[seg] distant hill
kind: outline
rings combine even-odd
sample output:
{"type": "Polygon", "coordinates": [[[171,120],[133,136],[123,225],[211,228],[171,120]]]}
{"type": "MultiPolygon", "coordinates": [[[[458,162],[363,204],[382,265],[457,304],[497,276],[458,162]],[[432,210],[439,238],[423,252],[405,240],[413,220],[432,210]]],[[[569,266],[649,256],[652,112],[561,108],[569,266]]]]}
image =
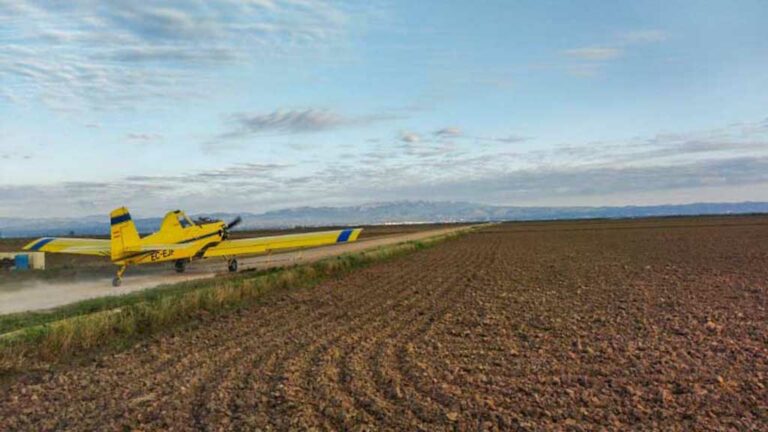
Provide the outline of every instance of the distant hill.
{"type": "MultiPolygon", "coordinates": [[[[334,207],[299,207],[256,214],[242,213],[243,222],[237,229],[280,228],[300,226],[358,225],[397,223],[459,222],[478,221],[545,220],[595,218],[628,218],[658,216],[768,213],[768,202],[718,203],[700,203],[676,205],[606,207],[530,207],[494,206],[462,202],[397,201],[354,206],[334,207]]],[[[0,235],[7,237],[27,237],[49,235],[105,235],[109,233],[108,218],[102,215],[79,218],[0,218],[0,235]]],[[[159,226],[161,217],[136,220],[137,228],[144,233],[156,230],[159,226]]],[[[227,220],[235,218],[238,213],[207,213],[193,216],[204,216],[227,220]]]]}

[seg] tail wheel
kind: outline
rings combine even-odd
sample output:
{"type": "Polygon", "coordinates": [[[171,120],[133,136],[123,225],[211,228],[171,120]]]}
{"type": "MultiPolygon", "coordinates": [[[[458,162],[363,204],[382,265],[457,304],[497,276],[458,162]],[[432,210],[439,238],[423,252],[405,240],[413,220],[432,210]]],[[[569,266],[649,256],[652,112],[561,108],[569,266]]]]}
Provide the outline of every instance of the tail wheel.
{"type": "Polygon", "coordinates": [[[114,287],[118,287],[121,285],[122,281],[122,277],[127,269],[127,265],[123,264],[118,270],[115,276],[112,281],[113,288],[114,287]]]}
{"type": "Polygon", "coordinates": [[[228,268],[229,272],[237,272],[238,268],[238,263],[236,259],[230,259],[228,263],[228,268]]]}
{"type": "Polygon", "coordinates": [[[177,273],[182,273],[185,271],[186,265],[187,264],[186,260],[177,260],[175,263],[175,269],[177,273]]]}

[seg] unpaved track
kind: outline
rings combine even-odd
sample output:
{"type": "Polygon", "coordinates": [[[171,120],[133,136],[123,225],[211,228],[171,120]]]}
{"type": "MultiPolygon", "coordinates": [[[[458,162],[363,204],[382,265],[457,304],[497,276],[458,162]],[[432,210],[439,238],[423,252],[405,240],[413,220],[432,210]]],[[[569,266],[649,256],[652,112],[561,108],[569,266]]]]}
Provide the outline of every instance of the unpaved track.
{"type": "MultiPolygon", "coordinates": [[[[26,280],[19,282],[12,287],[4,286],[0,293],[0,314],[46,309],[92,298],[119,295],[167,284],[214,277],[226,268],[226,262],[220,259],[193,262],[185,273],[179,274],[165,266],[157,266],[151,270],[138,275],[131,275],[129,269],[121,287],[111,287],[111,277],[100,277],[69,281],[26,280]]],[[[406,234],[376,237],[372,239],[287,253],[238,259],[240,270],[259,269],[286,266],[310,262],[342,254],[408,241],[420,240],[464,229],[453,227],[406,234]]]]}
{"type": "Polygon", "coordinates": [[[664,229],[568,231],[555,225],[543,232],[526,232],[511,224],[485,229],[414,254],[375,265],[309,289],[272,293],[262,304],[143,342],[127,351],[46,373],[30,373],[13,378],[0,393],[0,430],[255,430],[516,430],[628,430],[768,429],[768,313],[768,232],[765,226],[664,229]]]}

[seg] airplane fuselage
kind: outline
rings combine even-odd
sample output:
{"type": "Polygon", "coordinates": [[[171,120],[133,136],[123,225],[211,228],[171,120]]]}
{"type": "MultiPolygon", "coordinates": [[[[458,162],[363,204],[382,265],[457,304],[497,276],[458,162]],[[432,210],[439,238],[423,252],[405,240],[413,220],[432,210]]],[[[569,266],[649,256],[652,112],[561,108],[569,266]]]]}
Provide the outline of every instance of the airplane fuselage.
{"type": "MultiPolygon", "coordinates": [[[[226,223],[219,221],[204,223],[195,223],[190,220],[181,212],[169,212],[166,216],[159,231],[139,239],[138,244],[134,244],[125,248],[120,255],[113,257],[113,263],[120,265],[130,265],[184,260],[188,261],[202,256],[207,247],[217,244],[224,239],[226,231],[226,223]],[[166,249],[162,245],[167,245],[166,249]]],[[[113,228],[112,238],[119,238],[121,234],[118,228],[113,228]]]]}

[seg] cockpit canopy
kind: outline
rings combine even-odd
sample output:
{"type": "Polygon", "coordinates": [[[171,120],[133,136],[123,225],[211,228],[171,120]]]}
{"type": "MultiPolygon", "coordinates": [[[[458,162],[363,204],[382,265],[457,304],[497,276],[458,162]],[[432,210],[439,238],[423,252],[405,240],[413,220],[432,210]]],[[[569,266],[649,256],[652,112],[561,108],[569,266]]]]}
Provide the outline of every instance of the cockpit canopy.
{"type": "Polygon", "coordinates": [[[188,227],[196,225],[194,221],[187,216],[184,212],[180,210],[177,210],[173,212],[176,215],[178,222],[182,228],[188,228],[188,227]]]}
{"type": "Polygon", "coordinates": [[[189,217],[181,210],[176,210],[167,213],[165,216],[161,225],[161,230],[176,230],[213,223],[222,222],[206,217],[200,217],[194,220],[189,217]]]}
{"type": "Polygon", "coordinates": [[[161,225],[161,230],[176,230],[190,227],[196,225],[194,221],[189,218],[184,212],[180,210],[175,210],[167,213],[164,218],[161,225]]]}

